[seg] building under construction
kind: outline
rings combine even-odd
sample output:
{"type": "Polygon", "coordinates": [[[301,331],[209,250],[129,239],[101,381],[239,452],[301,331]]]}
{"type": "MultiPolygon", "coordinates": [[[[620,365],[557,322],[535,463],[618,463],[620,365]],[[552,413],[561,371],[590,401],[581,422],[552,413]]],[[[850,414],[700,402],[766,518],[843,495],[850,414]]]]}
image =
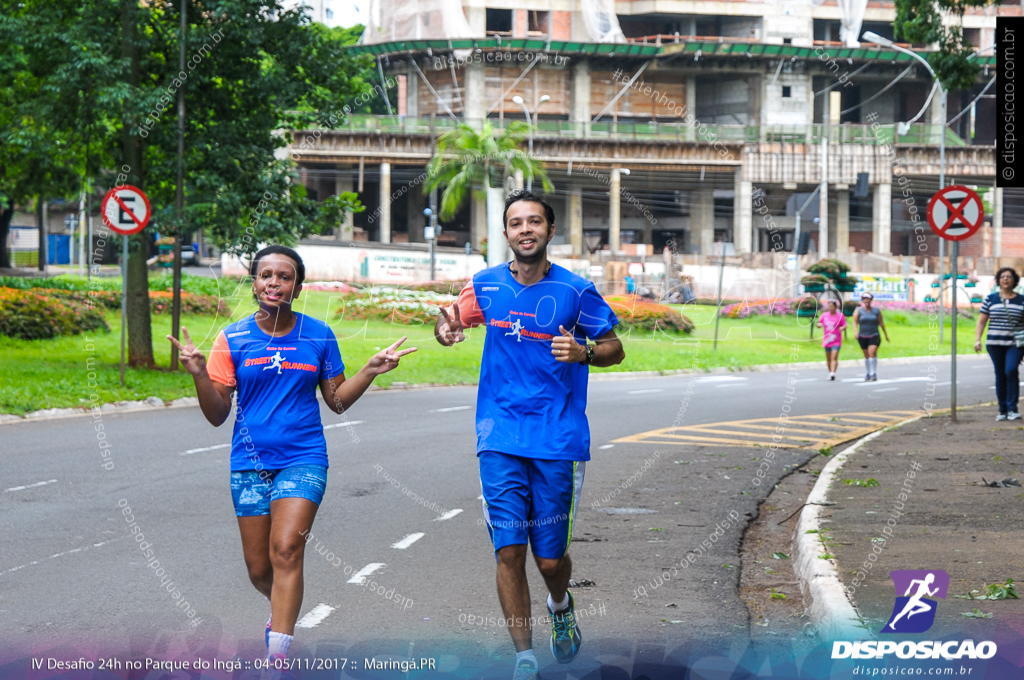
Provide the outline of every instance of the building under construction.
{"type": "MultiPolygon", "coordinates": [[[[602,249],[614,252],[670,248],[681,254],[712,254],[715,241],[735,255],[793,248],[798,209],[813,253],[935,256],[938,242],[922,221],[928,201],[940,184],[940,139],[945,138],[945,182],[992,188],[995,180],[995,102],[990,92],[995,73],[992,46],[997,14],[1021,14],[1021,6],[970,7],[963,21],[965,39],[979,49],[974,59],[984,67],[973,89],[949,92],[945,118],[929,72],[911,55],[882,45],[893,37],[893,2],[842,2],[631,0],[373,0],[362,43],[352,49],[374,55],[384,76],[397,80],[397,100],[387,100],[392,116],[353,116],[311,141],[297,131],[292,148],[308,188],[321,197],[356,190],[367,210],[350,218],[335,237],[343,242],[416,243],[424,241],[422,177],[438,136],[462,122],[477,125],[486,118],[497,128],[515,120],[534,119],[533,155],[544,163],[556,188],[551,200],[558,216],[556,243],[578,257],[602,249]],[[868,30],[882,37],[881,45],[857,41],[868,30]]],[[[1024,254],[1024,229],[1003,229],[1003,190],[989,188],[990,223],[961,248],[965,256],[1024,254]]],[[[442,231],[438,244],[479,249],[486,232],[486,200],[480,191],[442,231]]]]}

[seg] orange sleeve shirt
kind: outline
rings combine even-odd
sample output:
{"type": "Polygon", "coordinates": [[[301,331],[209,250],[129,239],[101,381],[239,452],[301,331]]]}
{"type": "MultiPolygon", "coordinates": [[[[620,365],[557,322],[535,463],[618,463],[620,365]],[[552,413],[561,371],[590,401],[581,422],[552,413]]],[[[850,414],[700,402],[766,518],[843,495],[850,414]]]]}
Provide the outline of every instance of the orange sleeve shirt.
{"type": "Polygon", "coordinates": [[[236,387],[236,380],[235,369],[227,339],[223,331],[218,334],[211,350],[207,364],[207,370],[211,380],[215,381],[228,386],[236,387]]]}
{"type": "Polygon", "coordinates": [[[468,328],[476,327],[485,323],[485,317],[477,302],[474,289],[473,283],[471,280],[461,291],[455,303],[445,309],[450,318],[454,319],[454,306],[458,306],[459,310],[459,314],[463,327],[468,328]]]}

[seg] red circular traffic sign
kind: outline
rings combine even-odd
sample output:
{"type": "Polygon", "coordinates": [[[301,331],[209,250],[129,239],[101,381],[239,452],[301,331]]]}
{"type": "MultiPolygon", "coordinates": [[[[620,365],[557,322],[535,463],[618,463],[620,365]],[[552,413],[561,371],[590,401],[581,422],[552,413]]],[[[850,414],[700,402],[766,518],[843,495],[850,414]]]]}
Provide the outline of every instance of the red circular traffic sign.
{"type": "Polygon", "coordinates": [[[148,223],[152,212],[148,198],[142,190],[130,185],[123,185],[110,190],[105,196],[101,204],[101,213],[105,224],[114,231],[123,235],[130,235],[141,231],[148,223]]]}
{"type": "Polygon", "coordinates": [[[980,228],[984,218],[984,209],[980,196],[973,190],[963,185],[951,185],[942,189],[934,195],[928,205],[927,216],[929,226],[938,236],[951,241],[960,241],[968,238],[980,228]]]}

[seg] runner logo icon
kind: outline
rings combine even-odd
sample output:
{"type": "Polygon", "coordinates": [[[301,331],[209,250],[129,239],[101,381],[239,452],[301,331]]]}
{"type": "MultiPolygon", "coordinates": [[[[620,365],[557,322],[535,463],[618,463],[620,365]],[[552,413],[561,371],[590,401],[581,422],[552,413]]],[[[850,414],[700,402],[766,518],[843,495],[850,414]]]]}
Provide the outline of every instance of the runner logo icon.
{"type": "Polygon", "coordinates": [[[270,369],[277,368],[277,374],[280,375],[281,373],[283,358],[278,351],[270,358],[272,362],[271,365],[264,367],[263,371],[270,369]]]}
{"type": "Polygon", "coordinates": [[[928,630],[933,625],[937,608],[937,603],[934,597],[945,599],[950,577],[944,570],[898,570],[890,572],[897,595],[892,615],[880,633],[921,633],[928,630]]]}
{"type": "Polygon", "coordinates": [[[514,323],[511,327],[511,331],[505,334],[506,336],[511,335],[516,336],[516,340],[521,343],[522,332],[523,328],[521,323],[519,319],[516,319],[514,323]]]}

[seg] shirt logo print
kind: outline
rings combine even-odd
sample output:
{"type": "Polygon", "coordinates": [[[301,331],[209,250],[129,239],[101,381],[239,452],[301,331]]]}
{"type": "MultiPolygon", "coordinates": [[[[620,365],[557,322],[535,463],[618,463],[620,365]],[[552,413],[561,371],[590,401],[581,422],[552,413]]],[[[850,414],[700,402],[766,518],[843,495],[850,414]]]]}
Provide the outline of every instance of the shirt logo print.
{"type": "Polygon", "coordinates": [[[283,358],[278,350],[270,359],[272,361],[271,365],[264,367],[263,371],[270,369],[277,368],[277,374],[280,375],[281,373],[283,358]]]}

